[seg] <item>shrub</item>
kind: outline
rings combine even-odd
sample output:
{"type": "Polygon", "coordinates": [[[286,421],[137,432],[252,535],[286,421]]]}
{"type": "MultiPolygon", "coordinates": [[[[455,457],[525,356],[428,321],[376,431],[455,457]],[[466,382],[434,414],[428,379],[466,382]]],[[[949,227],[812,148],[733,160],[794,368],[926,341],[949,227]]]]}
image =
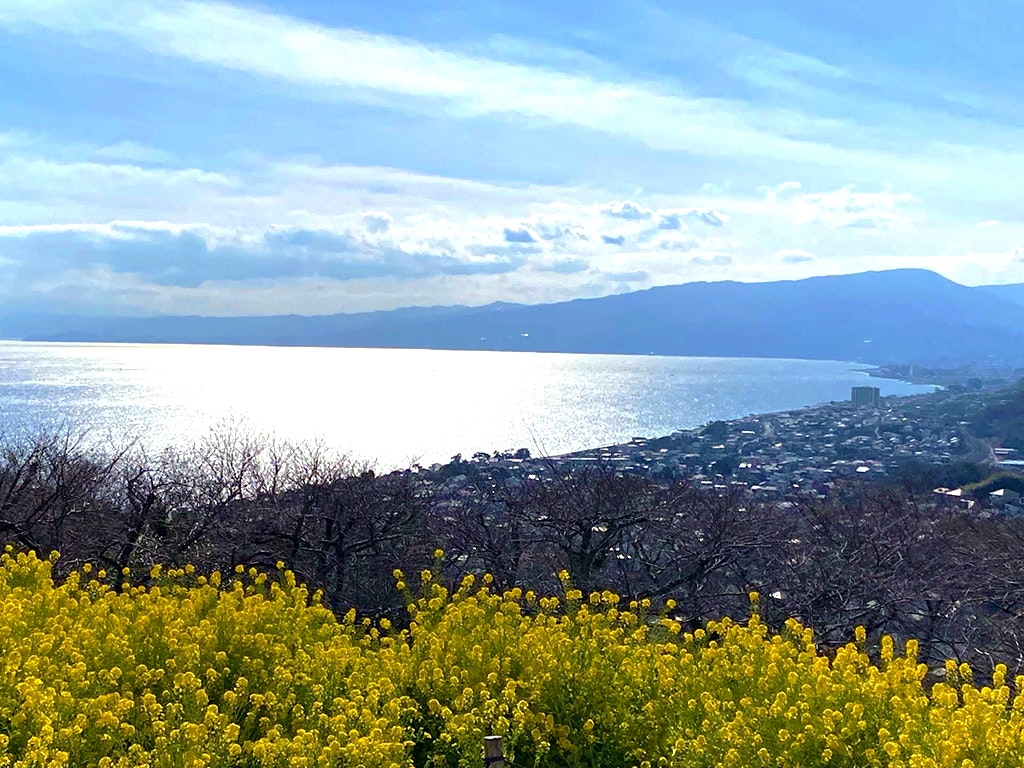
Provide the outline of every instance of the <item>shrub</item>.
{"type": "Polygon", "coordinates": [[[404,765],[481,766],[484,735],[503,735],[507,758],[516,766],[901,766],[923,768],[1006,766],[1024,762],[1024,697],[1012,697],[1001,665],[989,685],[975,684],[969,668],[949,663],[945,681],[927,689],[913,640],[900,652],[884,637],[872,662],[863,631],[831,657],[818,652],[812,631],[791,620],[780,633],[771,633],[759,619],[757,595],[748,622],[724,620],[687,633],[673,617],[671,601],[657,611],[647,600],[625,604],[611,592],[580,593],[563,573],[564,598],[540,597],[516,588],[497,595],[488,580],[468,577],[453,592],[437,582],[435,571],[423,571],[413,592],[401,573],[396,574],[411,617],[407,629],[358,619],[353,610],[339,620],[283,568],[270,575],[252,569],[226,575],[154,568],[145,587],[134,585],[131,573],[112,575],[84,568],[55,584],[51,561],[8,551],[0,563],[0,765],[201,766],[404,765]]]}

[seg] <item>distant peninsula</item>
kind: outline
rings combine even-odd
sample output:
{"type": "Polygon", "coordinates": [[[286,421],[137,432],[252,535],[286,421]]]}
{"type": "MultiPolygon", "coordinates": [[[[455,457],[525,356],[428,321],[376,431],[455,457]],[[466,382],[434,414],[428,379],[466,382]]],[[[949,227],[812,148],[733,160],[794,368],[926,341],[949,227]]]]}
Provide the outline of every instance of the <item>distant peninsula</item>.
{"type": "Polygon", "coordinates": [[[695,282],[591,299],[533,305],[498,303],[478,307],[454,306],[318,316],[199,317],[195,316],[113,317],[0,314],[0,338],[35,341],[165,343],[402,348],[735,357],[760,357],[843,360],[874,364],[901,363],[932,365],[986,364],[1014,366],[1024,362],[1024,285],[967,287],[926,270],[904,269],[763,283],[695,282]]]}

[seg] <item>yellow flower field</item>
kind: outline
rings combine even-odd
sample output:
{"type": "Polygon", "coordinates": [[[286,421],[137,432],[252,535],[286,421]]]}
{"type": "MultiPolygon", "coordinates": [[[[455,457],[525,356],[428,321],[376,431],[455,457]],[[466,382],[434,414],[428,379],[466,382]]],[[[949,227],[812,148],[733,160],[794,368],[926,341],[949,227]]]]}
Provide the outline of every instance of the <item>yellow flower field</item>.
{"type": "Polygon", "coordinates": [[[148,587],[133,586],[131,573],[117,579],[86,569],[55,585],[49,560],[7,552],[0,563],[0,766],[481,766],[483,736],[503,735],[507,760],[513,766],[904,766],[914,768],[1024,766],[1024,697],[1011,698],[1001,667],[989,685],[973,684],[968,670],[950,666],[946,682],[926,691],[912,641],[902,653],[883,641],[880,667],[870,663],[862,636],[830,658],[817,652],[811,631],[792,621],[780,636],[769,633],[755,613],[745,625],[723,620],[690,634],[646,604],[623,605],[613,593],[583,595],[569,587],[562,601],[513,590],[500,596],[468,576],[454,595],[433,582],[432,572],[421,573],[416,597],[409,595],[412,626],[402,631],[347,616],[339,621],[283,569],[273,577],[252,572],[204,577],[188,570],[153,574],[148,587]]]}

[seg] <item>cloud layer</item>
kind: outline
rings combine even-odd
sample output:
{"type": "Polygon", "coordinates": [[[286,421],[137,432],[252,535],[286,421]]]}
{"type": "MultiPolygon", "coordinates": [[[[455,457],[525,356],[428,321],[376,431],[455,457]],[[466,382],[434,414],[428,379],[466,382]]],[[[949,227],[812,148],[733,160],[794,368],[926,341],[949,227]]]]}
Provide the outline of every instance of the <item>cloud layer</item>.
{"type": "MultiPolygon", "coordinates": [[[[69,294],[93,312],[109,301],[130,312],[153,306],[155,295],[165,312],[237,313],[244,286],[262,296],[253,309],[273,307],[275,311],[345,311],[400,306],[429,287],[427,303],[466,303],[516,299],[569,298],[697,279],[768,279],[893,266],[884,254],[917,245],[920,256],[898,260],[901,265],[936,266],[955,278],[985,282],[1018,269],[1014,246],[996,246],[1021,233],[1014,225],[964,226],[994,247],[971,251],[972,265],[936,254],[937,236],[921,226],[921,202],[913,194],[885,189],[869,192],[850,186],[825,192],[807,192],[794,181],[770,189],[755,199],[720,195],[593,200],[593,192],[570,188],[488,184],[384,169],[268,163],[231,173],[189,169],[154,169],[134,165],[14,160],[7,163],[8,172],[35,169],[23,187],[41,190],[59,180],[69,210],[103,210],[130,193],[135,212],[173,214],[168,218],[0,226],[0,294],[11,299],[35,295],[42,304],[63,302],[69,294]],[[319,298],[313,308],[298,286],[316,284],[319,298]]],[[[33,207],[31,194],[19,201],[25,219],[33,207]]]]}
{"type": "MultiPolygon", "coordinates": [[[[768,13],[760,40],[715,20],[643,3],[608,3],[604,12],[566,26],[554,6],[522,3],[523,37],[509,37],[494,10],[468,5],[458,30],[411,8],[405,22],[382,11],[369,22],[343,3],[327,18],[299,18],[248,5],[194,0],[0,0],[0,44],[11,50],[0,101],[12,125],[0,140],[0,302],[29,308],[216,313],[353,311],[406,305],[551,300],[704,279],[762,280],[905,266],[928,267],[968,283],[1022,281],[1024,133],[1014,116],[1020,93],[991,94],[979,79],[941,88],[913,63],[858,56],[838,44],[791,51],[782,42],[799,38],[768,13]]],[[[858,39],[856,49],[871,50],[877,39],[858,39]]]]}

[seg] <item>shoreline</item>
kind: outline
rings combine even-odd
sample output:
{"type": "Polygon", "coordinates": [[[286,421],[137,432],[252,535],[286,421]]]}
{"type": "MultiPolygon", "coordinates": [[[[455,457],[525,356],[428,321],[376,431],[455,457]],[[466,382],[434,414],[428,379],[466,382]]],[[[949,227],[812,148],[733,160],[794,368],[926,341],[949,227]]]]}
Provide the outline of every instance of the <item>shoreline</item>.
{"type": "Polygon", "coordinates": [[[941,368],[909,364],[888,364],[886,365],[875,365],[863,371],[871,377],[899,381],[910,384],[928,385],[943,389],[958,385],[981,391],[1010,385],[1024,377],[1024,369],[1010,366],[990,366],[964,365],[948,368],[941,368]]]}
{"type": "MultiPolygon", "coordinates": [[[[635,435],[661,435],[707,422],[810,405],[847,396],[849,387],[869,380],[858,363],[764,358],[653,358],[646,356],[543,355],[412,350],[274,350],[249,347],[146,347],[106,345],[100,350],[15,344],[5,347],[5,378],[0,405],[6,430],[18,432],[70,424],[105,442],[137,439],[153,450],[187,445],[211,431],[239,428],[285,442],[318,442],[383,471],[447,461],[456,454],[515,450],[525,446],[538,455],[558,455],[628,441],[635,435]]],[[[886,391],[911,393],[933,389],[893,382],[886,391]]]]}
{"type": "Polygon", "coordinates": [[[958,411],[965,405],[984,407],[991,389],[958,391],[932,384],[939,388],[929,393],[883,396],[878,406],[854,406],[850,401],[831,401],[793,409],[717,421],[655,437],[635,437],[630,441],[522,460],[503,456],[431,467],[446,479],[464,474],[464,465],[474,467],[476,472],[506,474],[530,473],[543,468],[558,473],[593,467],[669,482],[684,480],[717,493],[750,492],[763,499],[784,500],[794,493],[826,498],[840,485],[853,480],[888,481],[911,475],[936,475],[934,487],[946,485],[943,480],[965,465],[975,465],[980,473],[1011,469],[999,460],[991,444],[972,435],[964,426],[958,411]]]}
{"type": "MultiPolygon", "coordinates": [[[[732,419],[716,419],[691,428],[677,429],[666,435],[648,436],[638,436],[625,443],[615,443],[536,458],[570,458],[595,452],[622,449],[635,445],[641,440],[647,442],[668,440],[678,435],[697,433],[714,424],[732,425],[749,422],[753,420],[770,419],[832,408],[855,408],[849,400],[831,400],[785,410],[753,413],[732,419]]],[[[916,380],[895,377],[888,372],[884,366],[876,366],[869,369],[850,369],[855,371],[865,373],[871,377],[908,384],[934,387],[934,391],[922,393],[882,395],[880,403],[884,404],[917,398],[929,398],[947,391],[947,385],[937,383],[929,378],[921,377],[916,380]]]]}

